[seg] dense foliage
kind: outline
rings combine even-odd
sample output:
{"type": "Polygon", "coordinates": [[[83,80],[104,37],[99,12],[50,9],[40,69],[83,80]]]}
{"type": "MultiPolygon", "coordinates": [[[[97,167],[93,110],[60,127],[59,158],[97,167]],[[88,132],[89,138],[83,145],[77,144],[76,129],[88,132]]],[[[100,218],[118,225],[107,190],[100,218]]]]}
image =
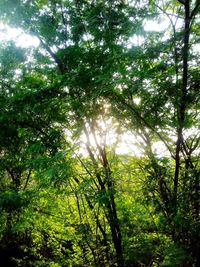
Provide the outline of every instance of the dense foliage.
{"type": "Polygon", "coordinates": [[[39,45],[25,48],[18,45],[14,40],[1,42],[0,49],[0,175],[0,255],[2,266],[55,266],[103,266],[133,267],[146,266],[200,266],[200,222],[199,105],[200,69],[199,65],[200,1],[180,0],[131,1],[119,0],[0,0],[0,19],[5,25],[22,31],[39,40],[39,45]],[[128,139],[132,138],[134,154],[130,152],[131,141],[121,142],[123,138],[128,139]],[[120,143],[123,143],[123,153],[117,153],[120,143]],[[154,23],[159,28],[153,30],[154,23]]]}

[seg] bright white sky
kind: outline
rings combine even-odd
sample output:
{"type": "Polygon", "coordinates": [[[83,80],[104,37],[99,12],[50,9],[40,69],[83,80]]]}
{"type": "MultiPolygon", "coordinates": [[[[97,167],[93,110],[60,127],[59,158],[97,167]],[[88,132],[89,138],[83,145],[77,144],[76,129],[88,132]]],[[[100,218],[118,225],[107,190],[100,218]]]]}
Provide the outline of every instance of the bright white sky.
{"type": "Polygon", "coordinates": [[[14,28],[12,28],[3,24],[4,23],[0,23],[0,42],[12,41],[16,41],[15,42],[17,46],[25,48],[30,47],[35,47],[39,45],[39,40],[35,37],[25,33],[20,29],[14,28]]]}
{"type": "MultiPolygon", "coordinates": [[[[36,47],[39,45],[40,41],[35,37],[25,33],[20,29],[18,28],[12,28],[0,22],[0,41],[8,41],[13,40],[15,41],[17,46],[24,47],[24,48],[29,47],[36,47]]],[[[169,21],[166,19],[161,19],[163,20],[159,22],[150,20],[144,20],[143,26],[145,31],[151,31],[160,32],[167,29],[169,26],[169,21]]],[[[132,44],[140,45],[144,40],[141,36],[138,36],[134,35],[134,36],[130,38],[129,42],[132,46],[132,44]]],[[[179,20],[178,19],[177,26],[177,27],[181,27],[183,21],[179,20]]]]}

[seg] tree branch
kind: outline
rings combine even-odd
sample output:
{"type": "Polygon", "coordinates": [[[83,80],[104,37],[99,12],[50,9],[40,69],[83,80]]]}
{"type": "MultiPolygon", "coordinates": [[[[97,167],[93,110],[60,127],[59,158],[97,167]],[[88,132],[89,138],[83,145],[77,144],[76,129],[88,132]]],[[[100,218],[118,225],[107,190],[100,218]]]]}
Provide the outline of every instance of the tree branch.
{"type": "Polygon", "coordinates": [[[198,9],[200,6],[200,0],[197,0],[196,3],[196,5],[192,11],[190,15],[190,20],[194,18],[197,13],[198,9]]]}
{"type": "Polygon", "coordinates": [[[184,5],[185,5],[185,0],[178,0],[178,2],[179,2],[184,5]]]}

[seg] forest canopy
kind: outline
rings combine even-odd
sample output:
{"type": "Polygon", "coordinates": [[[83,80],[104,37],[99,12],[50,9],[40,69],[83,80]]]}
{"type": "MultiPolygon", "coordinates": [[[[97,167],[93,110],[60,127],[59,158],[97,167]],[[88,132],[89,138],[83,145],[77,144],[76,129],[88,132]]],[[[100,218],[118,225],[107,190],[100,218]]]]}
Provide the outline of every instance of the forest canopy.
{"type": "Polygon", "coordinates": [[[36,266],[59,267],[109,266],[124,267],[161,266],[200,267],[200,125],[199,121],[200,95],[200,1],[195,0],[5,0],[0,0],[0,172],[0,258],[3,267],[32,267],[36,266]]]}

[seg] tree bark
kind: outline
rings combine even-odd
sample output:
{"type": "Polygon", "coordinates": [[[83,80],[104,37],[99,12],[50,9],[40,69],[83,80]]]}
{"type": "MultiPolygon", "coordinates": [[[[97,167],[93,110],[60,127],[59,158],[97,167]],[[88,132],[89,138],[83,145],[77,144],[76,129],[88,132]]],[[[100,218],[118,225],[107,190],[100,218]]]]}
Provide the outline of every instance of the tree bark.
{"type": "Polygon", "coordinates": [[[177,201],[178,187],[180,172],[180,155],[181,149],[183,142],[183,130],[185,119],[185,115],[187,103],[187,97],[188,75],[188,63],[189,47],[190,25],[190,5],[189,0],[185,0],[183,3],[185,12],[184,25],[183,47],[182,53],[183,59],[183,66],[182,83],[182,87],[180,91],[180,98],[179,105],[177,109],[177,140],[176,144],[175,161],[174,183],[174,204],[174,215],[176,215],[177,211],[177,201]]]}

